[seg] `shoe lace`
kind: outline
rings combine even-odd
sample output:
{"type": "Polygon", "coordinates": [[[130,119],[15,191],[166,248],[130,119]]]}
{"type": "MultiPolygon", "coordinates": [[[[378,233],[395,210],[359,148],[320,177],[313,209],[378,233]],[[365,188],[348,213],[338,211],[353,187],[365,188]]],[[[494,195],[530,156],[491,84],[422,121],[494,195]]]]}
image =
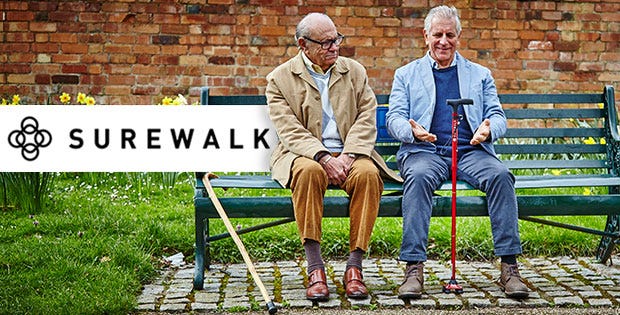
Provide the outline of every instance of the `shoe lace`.
{"type": "Polygon", "coordinates": [[[414,265],[408,265],[406,270],[407,278],[412,277],[417,277],[418,273],[418,265],[416,264],[412,264],[414,265]]]}
{"type": "Polygon", "coordinates": [[[510,277],[515,277],[520,278],[520,274],[517,265],[509,265],[508,273],[510,277]]]}

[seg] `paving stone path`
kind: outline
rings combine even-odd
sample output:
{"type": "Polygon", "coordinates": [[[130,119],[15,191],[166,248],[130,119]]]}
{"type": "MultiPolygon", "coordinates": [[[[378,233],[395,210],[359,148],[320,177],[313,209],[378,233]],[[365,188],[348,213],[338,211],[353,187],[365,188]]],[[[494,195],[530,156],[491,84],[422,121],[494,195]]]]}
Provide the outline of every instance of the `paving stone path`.
{"type": "MultiPolygon", "coordinates": [[[[522,259],[519,263],[521,274],[531,291],[529,298],[521,300],[507,299],[495,282],[500,276],[499,263],[457,261],[457,280],[465,291],[459,295],[442,293],[442,286],[452,276],[449,262],[427,261],[425,265],[425,292],[420,300],[405,301],[398,299],[396,292],[403,277],[404,264],[395,260],[385,259],[368,259],[363,261],[365,282],[370,290],[369,298],[362,300],[352,300],[345,297],[342,280],[346,261],[326,261],[330,296],[329,302],[315,304],[305,299],[305,286],[307,282],[305,263],[293,261],[285,261],[269,263],[256,263],[255,267],[272,298],[279,308],[288,309],[310,308],[369,309],[389,309],[407,307],[411,308],[444,310],[457,309],[570,307],[585,308],[616,307],[620,305],[620,265],[603,265],[590,258],[551,257],[522,259]]],[[[161,275],[154,283],[145,285],[138,299],[137,312],[197,312],[260,310],[264,308],[265,301],[244,264],[214,265],[206,272],[204,290],[192,290],[194,266],[183,262],[162,271],[161,275]]],[[[615,255],[614,261],[620,261],[620,256],[615,255]]]]}

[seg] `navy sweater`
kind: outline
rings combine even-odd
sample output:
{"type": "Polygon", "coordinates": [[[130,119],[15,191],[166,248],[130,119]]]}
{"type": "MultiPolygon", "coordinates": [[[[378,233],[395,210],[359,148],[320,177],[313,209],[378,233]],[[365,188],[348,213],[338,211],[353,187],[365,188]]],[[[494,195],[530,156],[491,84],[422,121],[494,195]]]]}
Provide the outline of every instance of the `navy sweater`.
{"type": "MultiPolygon", "coordinates": [[[[455,65],[444,69],[433,69],[434,78],[436,89],[436,103],[433,118],[431,125],[430,132],[437,136],[437,140],[435,143],[437,146],[437,153],[444,156],[451,156],[451,147],[452,107],[446,104],[448,99],[460,99],[460,95],[457,68],[455,65]]],[[[465,113],[462,105],[457,108],[460,119],[458,131],[458,156],[460,157],[466,152],[474,148],[469,143],[473,136],[473,132],[465,118],[465,113]]]]}

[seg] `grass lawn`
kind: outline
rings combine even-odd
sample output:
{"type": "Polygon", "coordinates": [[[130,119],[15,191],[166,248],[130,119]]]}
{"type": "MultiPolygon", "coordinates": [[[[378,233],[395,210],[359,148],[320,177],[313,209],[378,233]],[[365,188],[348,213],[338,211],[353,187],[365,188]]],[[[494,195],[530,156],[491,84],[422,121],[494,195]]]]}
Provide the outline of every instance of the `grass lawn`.
{"type": "MultiPolygon", "coordinates": [[[[97,313],[127,314],[136,306],[135,298],[142,286],[153,278],[163,263],[163,257],[182,251],[189,261],[193,260],[194,227],[192,174],[180,174],[174,186],[170,188],[170,179],[153,174],[67,174],[58,175],[51,190],[51,202],[42,209],[26,210],[11,208],[0,211],[0,314],[11,313],[41,314],[46,313],[88,314],[97,313]]],[[[551,256],[560,255],[593,256],[599,241],[599,237],[522,221],[519,226],[526,256],[551,256]]],[[[251,257],[257,261],[265,261],[302,258],[303,253],[294,222],[274,228],[241,236],[251,257]]],[[[493,258],[488,217],[458,219],[458,242],[459,258],[482,260],[493,258]]],[[[369,253],[370,257],[397,257],[400,243],[402,219],[397,218],[378,218],[369,253]]],[[[322,247],[327,259],[345,258],[348,250],[348,219],[326,219],[323,226],[324,238],[322,247]]],[[[448,260],[450,248],[450,218],[433,218],[431,224],[429,254],[433,259],[448,260]]],[[[226,239],[212,243],[212,259],[221,262],[242,262],[241,257],[232,240],[226,239]]],[[[606,218],[599,217],[558,218],[563,222],[602,228],[606,218]]],[[[232,224],[246,226],[267,221],[259,219],[234,220],[232,224]]],[[[218,220],[212,220],[212,233],[226,232],[223,224],[218,220]]]]}

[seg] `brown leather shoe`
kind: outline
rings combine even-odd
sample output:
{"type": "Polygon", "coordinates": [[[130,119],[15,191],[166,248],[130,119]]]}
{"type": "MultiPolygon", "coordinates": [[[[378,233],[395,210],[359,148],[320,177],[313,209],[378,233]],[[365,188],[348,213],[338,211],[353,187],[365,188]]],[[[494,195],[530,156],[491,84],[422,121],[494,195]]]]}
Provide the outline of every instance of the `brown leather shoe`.
{"type": "Polygon", "coordinates": [[[308,287],[306,291],[306,299],[313,301],[327,301],[329,298],[329,291],[327,286],[327,282],[326,275],[324,269],[319,268],[311,272],[308,276],[309,280],[308,283],[308,287]]]}
{"type": "Polygon", "coordinates": [[[364,299],[368,297],[368,292],[366,287],[363,281],[362,271],[356,267],[351,267],[346,270],[344,277],[344,282],[346,290],[346,296],[352,299],[364,299]]]}
{"type": "Polygon", "coordinates": [[[501,275],[499,285],[505,293],[507,297],[521,299],[529,297],[529,291],[527,287],[524,283],[520,275],[517,264],[513,264],[501,263],[501,275]]]}
{"type": "Polygon", "coordinates": [[[415,264],[407,265],[405,272],[405,278],[402,284],[399,288],[398,293],[398,297],[401,299],[417,299],[421,297],[423,288],[424,278],[423,270],[424,264],[420,262],[421,263],[415,264]]]}

